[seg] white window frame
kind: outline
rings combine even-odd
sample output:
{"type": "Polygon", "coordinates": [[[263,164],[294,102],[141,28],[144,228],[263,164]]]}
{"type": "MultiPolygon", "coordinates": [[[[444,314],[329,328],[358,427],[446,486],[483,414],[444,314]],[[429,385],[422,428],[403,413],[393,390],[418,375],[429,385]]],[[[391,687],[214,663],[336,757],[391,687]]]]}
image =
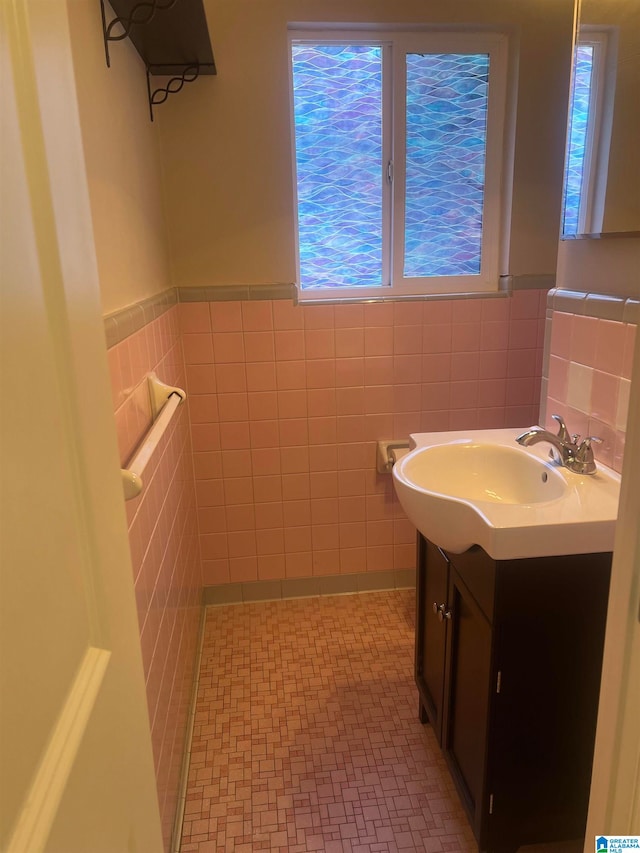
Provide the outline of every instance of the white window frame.
{"type": "Polygon", "coordinates": [[[311,28],[289,30],[290,115],[292,152],[297,283],[300,302],[335,301],[358,301],[462,293],[495,292],[499,289],[501,248],[506,239],[502,217],[507,157],[505,138],[507,95],[508,39],[505,34],[480,32],[394,31],[374,29],[332,30],[311,28]],[[382,49],[383,74],[382,103],[383,129],[381,175],[383,192],[382,255],[383,285],[374,287],[347,286],[303,289],[300,285],[300,264],[297,195],[296,150],[294,115],[292,45],[300,43],[319,44],[325,43],[381,45],[382,49]],[[406,53],[485,53],[490,55],[481,263],[479,274],[404,278],[405,161],[406,121],[405,122],[406,53]],[[391,164],[392,180],[387,180],[388,164],[391,164]]]}

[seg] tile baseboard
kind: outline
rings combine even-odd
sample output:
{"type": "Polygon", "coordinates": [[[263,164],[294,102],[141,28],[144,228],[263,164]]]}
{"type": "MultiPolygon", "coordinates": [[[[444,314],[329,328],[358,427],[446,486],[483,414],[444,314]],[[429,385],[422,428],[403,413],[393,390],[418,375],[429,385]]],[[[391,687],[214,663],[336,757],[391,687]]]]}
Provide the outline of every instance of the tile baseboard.
{"type": "Polygon", "coordinates": [[[403,569],[398,570],[349,574],[236,583],[205,586],[203,592],[203,605],[210,606],[295,598],[359,593],[395,589],[413,588],[415,584],[415,569],[403,569]]]}

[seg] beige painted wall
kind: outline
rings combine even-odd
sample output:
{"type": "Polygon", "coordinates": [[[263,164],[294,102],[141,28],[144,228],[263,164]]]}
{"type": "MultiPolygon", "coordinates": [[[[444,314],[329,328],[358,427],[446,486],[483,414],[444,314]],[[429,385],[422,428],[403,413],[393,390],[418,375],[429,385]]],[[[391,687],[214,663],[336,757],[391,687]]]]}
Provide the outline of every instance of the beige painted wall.
{"type": "Polygon", "coordinates": [[[111,68],[107,69],[104,53],[99,0],[67,0],[68,5],[77,91],[100,281],[103,313],[109,313],[162,291],[171,285],[160,175],[158,128],[150,122],[144,65],[128,40],[111,44],[111,68]]]}
{"type": "Polygon", "coordinates": [[[577,291],[609,294],[640,299],[640,237],[623,237],[621,238],[585,239],[561,241],[558,256],[557,287],[577,291]]]}
{"type": "Polygon", "coordinates": [[[554,274],[556,265],[574,0],[459,0],[455,3],[396,0],[275,0],[263,4],[247,0],[204,0],[219,75],[194,82],[158,109],[174,281],[180,286],[270,283],[295,280],[293,200],[287,58],[287,22],[309,21],[492,24],[512,33],[514,47],[520,42],[513,210],[508,272],[512,274],[554,274]]]}

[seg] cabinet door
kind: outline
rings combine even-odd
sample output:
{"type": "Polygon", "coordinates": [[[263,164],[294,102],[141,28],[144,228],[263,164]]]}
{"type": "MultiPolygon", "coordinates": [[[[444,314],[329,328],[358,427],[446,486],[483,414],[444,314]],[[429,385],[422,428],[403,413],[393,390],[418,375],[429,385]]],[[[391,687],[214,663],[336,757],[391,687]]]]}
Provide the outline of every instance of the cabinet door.
{"type": "Polygon", "coordinates": [[[490,791],[495,795],[489,840],[513,839],[523,845],[562,841],[583,837],[588,806],[606,616],[611,554],[589,554],[502,562],[499,569],[494,656],[500,675],[500,692],[495,699],[492,711],[489,757],[490,791]]]}
{"type": "Polygon", "coordinates": [[[441,742],[445,651],[448,622],[443,615],[447,608],[448,562],[439,548],[420,536],[418,560],[417,595],[418,606],[416,640],[416,680],[419,690],[421,703],[428,716],[439,742],[441,742]]]}
{"type": "Polygon", "coordinates": [[[449,608],[448,613],[449,631],[447,639],[445,701],[442,746],[451,771],[469,815],[473,829],[479,839],[483,811],[488,811],[488,803],[483,802],[486,770],[486,754],[491,666],[491,648],[492,634],[491,625],[471,595],[454,567],[450,565],[448,600],[449,608]]]}

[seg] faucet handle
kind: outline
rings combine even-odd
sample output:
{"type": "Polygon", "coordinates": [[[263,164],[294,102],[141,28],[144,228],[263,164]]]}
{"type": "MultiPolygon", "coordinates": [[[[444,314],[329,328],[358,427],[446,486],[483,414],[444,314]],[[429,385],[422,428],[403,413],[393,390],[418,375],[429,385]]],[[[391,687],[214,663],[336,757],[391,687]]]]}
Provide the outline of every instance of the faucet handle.
{"type": "Polygon", "coordinates": [[[559,425],[558,437],[560,441],[565,443],[569,443],[570,439],[569,433],[565,423],[562,417],[557,414],[553,414],[552,417],[559,425]]]}
{"type": "Polygon", "coordinates": [[[591,436],[584,439],[580,444],[576,452],[576,460],[582,462],[590,462],[594,459],[592,443],[596,443],[600,444],[604,441],[600,438],[595,436],[591,436]]]}

